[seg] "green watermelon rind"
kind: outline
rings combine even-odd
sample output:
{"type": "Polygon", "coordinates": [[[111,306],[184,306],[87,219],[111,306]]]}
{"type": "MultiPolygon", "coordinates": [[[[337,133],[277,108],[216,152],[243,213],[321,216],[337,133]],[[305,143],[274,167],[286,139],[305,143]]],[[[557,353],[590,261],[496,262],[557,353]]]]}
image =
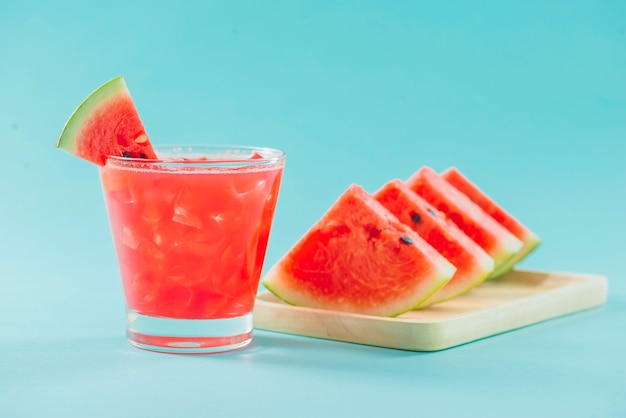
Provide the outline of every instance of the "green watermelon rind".
{"type": "Polygon", "coordinates": [[[523,246],[521,250],[510,259],[493,272],[489,277],[489,279],[494,279],[502,276],[509,272],[522,260],[537,248],[541,243],[541,239],[532,232],[522,240],[523,246]]]}
{"type": "MultiPolygon", "coordinates": [[[[500,239],[502,245],[498,251],[492,254],[495,264],[494,272],[501,270],[505,266],[510,264],[517,256],[523,247],[523,242],[510,233],[510,232],[503,227],[501,228],[510,235],[500,239]]],[[[490,277],[491,279],[493,276],[493,272],[490,277]]],[[[490,215],[484,213],[488,216],[490,215]]]]}
{"type": "Polygon", "coordinates": [[[434,288],[432,292],[422,299],[410,309],[405,311],[391,316],[397,316],[408,311],[413,310],[421,309],[427,307],[423,304],[429,300],[441,290],[452,278],[456,271],[456,267],[453,272],[449,274],[443,274],[440,276],[441,280],[439,287],[434,288]]]}
{"type": "MultiPolygon", "coordinates": [[[[437,268],[438,274],[430,279],[439,283],[433,287],[431,292],[425,295],[420,295],[419,300],[404,304],[406,307],[396,311],[393,311],[382,314],[373,314],[349,312],[343,312],[348,314],[372,316],[395,317],[412,310],[419,309],[421,304],[430,298],[449,282],[457,269],[444,259],[443,262],[437,263],[437,268]]],[[[263,286],[271,293],[279,299],[292,306],[299,307],[306,307],[312,309],[317,309],[328,310],[327,308],[321,307],[311,307],[305,306],[301,303],[295,302],[293,298],[288,295],[293,293],[286,288],[280,289],[281,277],[284,274],[280,268],[280,262],[272,267],[264,277],[262,281],[263,286]]]]}
{"type": "Polygon", "coordinates": [[[125,82],[123,76],[117,76],[100,86],[86,97],[83,101],[74,111],[63,128],[57,140],[56,147],[72,154],[77,155],[75,150],[80,129],[93,111],[111,99],[117,97],[121,94],[130,95],[125,82]]]}
{"type": "Polygon", "coordinates": [[[477,263],[477,267],[481,269],[483,273],[473,284],[471,287],[461,288],[455,293],[449,293],[446,297],[438,298],[436,293],[432,295],[433,297],[425,300],[417,307],[424,308],[450,300],[463,295],[467,293],[481,284],[492,276],[494,264],[493,259],[487,255],[485,257],[481,257],[477,263]]]}

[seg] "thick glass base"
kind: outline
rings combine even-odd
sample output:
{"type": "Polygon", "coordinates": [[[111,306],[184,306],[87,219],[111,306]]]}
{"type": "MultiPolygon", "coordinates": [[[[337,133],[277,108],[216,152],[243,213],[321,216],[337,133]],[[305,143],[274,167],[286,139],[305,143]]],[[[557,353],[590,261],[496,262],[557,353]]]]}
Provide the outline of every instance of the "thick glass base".
{"type": "Polygon", "coordinates": [[[127,336],[130,343],[137,347],[152,351],[171,353],[187,353],[192,354],[215,353],[233,350],[245,346],[251,341],[253,324],[252,312],[241,317],[218,319],[180,319],[146,316],[132,310],[127,311],[127,336]]]}

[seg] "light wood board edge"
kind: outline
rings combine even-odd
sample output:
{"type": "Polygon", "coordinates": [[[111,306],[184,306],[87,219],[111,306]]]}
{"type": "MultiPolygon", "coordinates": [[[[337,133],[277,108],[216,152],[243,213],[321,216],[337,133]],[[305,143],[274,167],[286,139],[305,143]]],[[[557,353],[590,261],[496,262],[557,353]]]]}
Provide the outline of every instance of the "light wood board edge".
{"type": "Polygon", "coordinates": [[[261,294],[257,299],[254,314],[254,328],[318,338],[413,351],[436,351],[452,347],[600,305],[606,301],[607,293],[607,279],[602,276],[586,274],[527,271],[517,270],[515,274],[528,278],[542,275],[569,280],[568,284],[526,297],[522,297],[508,304],[487,308],[442,321],[418,320],[400,317],[394,318],[386,318],[290,306],[266,293],[261,294]]]}

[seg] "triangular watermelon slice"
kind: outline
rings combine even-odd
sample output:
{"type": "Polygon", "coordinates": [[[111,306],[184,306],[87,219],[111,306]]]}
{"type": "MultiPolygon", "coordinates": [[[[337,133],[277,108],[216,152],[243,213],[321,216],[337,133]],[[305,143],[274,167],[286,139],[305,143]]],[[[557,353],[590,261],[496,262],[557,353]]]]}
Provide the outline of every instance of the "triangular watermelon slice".
{"type": "Polygon", "coordinates": [[[108,156],[117,156],[135,158],[153,159],[157,158],[122,76],[118,76],[104,84],[90,94],[76,109],[66,123],[58,139],[56,146],[61,149],[100,166],[104,165],[108,156]]]}
{"type": "Polygon", "coordinates": [[[407,186],[442,212],[466,234],[487,252],[493,259],[495,264],[494,271],[500,269],[522,249],[522,242],[467,197],[442,178],[429,167],[422,167],[406,181],[407,186]]]}
{"type": "Polygon", "coordinates": [[[529,254],[541,243],[541,239],[527,227],[507,212],[496,203],[485,193],[462,174],[458,169],[451,167],[444,171],[441,175],[446,181],[470,198],[475,203],[513,234],[522,241],[523,245],[522,249],[509,261],[493,272],[491,278],[498,277],[508,272],[519,262],[529,254]]]}
{"type": "Polygon", "coordinates": [[[423,307],[448,300],[465,293],[484,281],[492,273],[494,266],[494,261],[482,248],[466,235],[452,222],[447,217],[411,190],[401,181],[396,179],[388,182],[372,195],[376,199],[402,222],[409,226],[457,268],[455,275],[444,287],[427,300],[419,305],[423,307]]]}
{"type": "Polygon", "coordinates": [[[288,303],[299,306],[379,316],[396,316],[417,306],[447,283],[456,270],[448,261],[407,226],[402,223],[359,186],[351,185],[331,207],[266,275],[262,283],[274,294],[288,303]]]}

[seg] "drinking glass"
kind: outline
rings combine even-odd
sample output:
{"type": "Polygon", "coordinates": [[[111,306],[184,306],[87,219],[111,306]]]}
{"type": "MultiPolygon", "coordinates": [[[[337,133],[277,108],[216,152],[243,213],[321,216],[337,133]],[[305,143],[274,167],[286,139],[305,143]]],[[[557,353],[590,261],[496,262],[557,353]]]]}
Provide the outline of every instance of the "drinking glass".
{"type": "Polygon", "coordinates": [[[158,160],[118,157],[110,157],[100,171],[103,190],[127,308],[127,336],[131,344],[148,350],[178,353],[207,353],[231,350],[244,346],[251,341],[253,324],[252,314],[278,196],[286,155],[282,151],[265,147],[216,145],[155,146],[158,160]]]}

